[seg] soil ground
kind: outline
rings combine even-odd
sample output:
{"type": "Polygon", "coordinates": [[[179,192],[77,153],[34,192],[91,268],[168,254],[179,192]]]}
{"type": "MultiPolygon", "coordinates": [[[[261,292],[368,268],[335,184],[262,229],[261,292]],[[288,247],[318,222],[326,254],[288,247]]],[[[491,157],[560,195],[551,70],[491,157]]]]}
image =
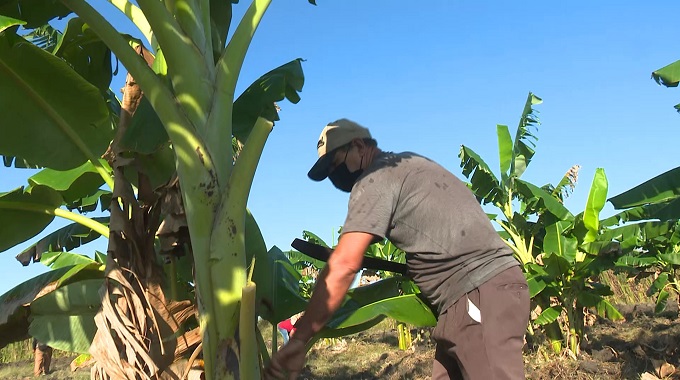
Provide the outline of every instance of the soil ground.
{"type": "MultiPolygon", "coordinates": [[[[587,330],[586,340],[582,344],[581,356],[575,359],[565,352],[559,355],[551,353],[544,342],[537,342],[533,348],[527,347],[524,357],[527,380],[601,380],[624,379],[629,380],[680,379],[680,322],[677,309],[657,315],[653,314],[653,305],[618,306],[626,320],[619,322],[597,320],[587,330]]],[[[420,339],[414,339],[414,346],[408,351],[399,351],[396,331],[379,327],[326,346],[318,345],[310,352],[305,370],[300,379],[318,379],[322,380],[339,379],[364,380],[381,379],[429,379],[435,344],[429,339],[429,331],[421,330],[420,339]]]]}
{"type": "MultiPolygon", "coordinates": [[[[618,306],[626,321],[616,322],[597,320],[588,329],[580,357],[574,359],[565,353],[558,355],[550,353],[546,344],[538,341],[524,353],[527,379],[538,380],[599,380],[624,379],[629,380],[680,379],[680,356],[680,322],[677,309],[655,316],[652,305],[631,306],[618,306]]],[[[396,330],[387,322],[383,322],[372,329],[343,339],[325,340],[318,343],[309,353],[307,364],[299,379],[319,380],[344,379],[348,380],[399,379],[429,379],[434,346],[429,337],[429,330],[413,330],[414,344],[408,351],[399,351],[396,330]]],[[[72,356],[54,357],[51,374],[41,377],[47,380],[89,379],[89,368],[71,372],[69,366],[72,356]]],[[[0,363],[0,379],[32,379],[32,363],[29,359],[9,363],[0,363]]]]}

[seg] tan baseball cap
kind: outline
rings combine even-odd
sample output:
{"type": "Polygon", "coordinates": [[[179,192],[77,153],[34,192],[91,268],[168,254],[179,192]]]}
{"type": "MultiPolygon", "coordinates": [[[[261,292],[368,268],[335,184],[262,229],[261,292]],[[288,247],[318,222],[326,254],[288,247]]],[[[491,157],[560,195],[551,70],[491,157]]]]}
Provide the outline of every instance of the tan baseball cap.
{"type": "Polygon", "coordinates": [[[315,181],[320,181],[328,177],[335,150],[349,143],[356,138],[363,139],[372,137],[368,129],[350,120],[344,118],[330,123],[324,127],[317,144],[318,159],[314,165],[308,173],[308,177],[315,181]]]}

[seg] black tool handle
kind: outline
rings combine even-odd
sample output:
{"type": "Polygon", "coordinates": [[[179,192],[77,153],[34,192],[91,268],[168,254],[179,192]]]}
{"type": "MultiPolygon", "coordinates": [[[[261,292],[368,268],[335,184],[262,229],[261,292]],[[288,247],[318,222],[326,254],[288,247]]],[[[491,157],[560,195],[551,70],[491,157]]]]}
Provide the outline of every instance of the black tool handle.
{"type": "MultiPolygon", "coordinates": [[[[319,260],[326,262],[333,251],[332,249],[296,238],[292,243],[291,246],[300,252],[313,258],[319,260]]],[[[407,267],[405,264],[369,257],[364,256],[362,263],[362,267],[367,269],[388,271],[406,275],[407,271],[407,267]]]]}

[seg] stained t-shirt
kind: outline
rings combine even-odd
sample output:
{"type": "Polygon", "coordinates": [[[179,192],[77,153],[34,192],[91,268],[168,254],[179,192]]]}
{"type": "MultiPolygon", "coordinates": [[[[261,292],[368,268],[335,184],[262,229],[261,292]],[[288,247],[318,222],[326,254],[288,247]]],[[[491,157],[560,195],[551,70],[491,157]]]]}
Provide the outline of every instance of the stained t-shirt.
{"type": "Polygon", "coordinates": [[[462,296],[476,288],[499,272],[520,264],[512,255],[512,251],[499,236],[473,194],[461,180],[433,161],[411,152],[398,153],[380,152],[359,178],[351,191],[347,217],[341,232],[365,232],[387,239],[406,252],[408,273],[434,308],[440,314],[462,296]]]}

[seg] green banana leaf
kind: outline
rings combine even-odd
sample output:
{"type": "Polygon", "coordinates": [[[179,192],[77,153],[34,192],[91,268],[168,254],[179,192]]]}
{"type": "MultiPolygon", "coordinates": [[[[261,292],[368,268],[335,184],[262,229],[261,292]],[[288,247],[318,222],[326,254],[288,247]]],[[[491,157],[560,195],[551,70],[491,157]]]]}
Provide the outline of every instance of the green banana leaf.
{"type": "MultiPolygon", "coordinates": [[[[41,185],[49,187],[59,192],[67,206],[78,203],[82,205],[82,199],[86,198],[98,193],[100,188],[105,182],[90,161],[88,161],[80,166],[69,170],[61,171],[48,168],[42,170],[29,178],[28,181],[31,187],[41,185]]],[[[104,160],[99,160],[104,167],[108,169],[108,163],[104,160]]]]}
{"type": "Polygon", "coordinates": [[[579,293],[577,296],[577,302],[584,307],[595,307],[597,315],[603,318],[606,318],[613,321],[622,320],[624,319],[623,315],[609,302],[605,298],[600,295],[585,291],[579,293]]]}
{"type": "Polygon", "coordinates": [[[331,320],[327,326],[330,328],[343,328],[364,323],[380,316],[385,316],[401,322],[420,327],[435,326],[437,321],[430,308],[415,294],[409,294],[400,296],[387,298],[359,307],[347,318],[341,322],[336,324],[336,320],[331,320]]]}
{"type": "Polygon", "coordinates": [[[277,107],[275,102],[285,99],[296,105],[300,99],[299,94],[304,84],[304,77],[301,63],[302,59],[298,58],[272,70],[260,77],[245,90],[234,102],[233,109],[232,127],[233,135],[240,141],[245,142],[258,117],[262,117],[272,122],[279,120],[277,107]]]}
{"type": "Polygon", "coordinates": [[[10,192],[4,193],[0,193],[0,226],[0,252],[4,251],[35,236],[47,227],[55,217],[44,212],[47,210],[52,210],[59,207],[62,203],[62,199],[58,192],[50,188],[43,186],[35,186],[28,192],[24,192],[23,188],[19,188],[10,192]]]}
{"type": "Polygon", "coordinates": [[[28,305],[32,303],[40,292],[44,293],[75,282],[86,280],[103,278],[104,274],[101,264],[91,264],[58,268],[39,275],[20,284],[0,296],[0,348],[16,341],[25,339],[28,335],[30,312],[28,305]]]}
{"type": "Polygon", "coordinates": [[[669,291],[664,290],[660,290],[655,306],[655,313],[660,313],[664,311],[667,305],[668,299],[670,295],[669,291]]]}
{"type": "Polygon", "coordinates": [[[85,264],[97,264],[97,261],[88,257],[84,255],[68,252],[47,252],[43,254],[40,262],[46,266],[56,269],[64,267],[85,264]]]}
{"type": "Polygon", "coordinates": [[[331,248],[330,246],[317,235],[309,231],[305,230],[304,230],[302,236],[303,234],[303,239],[307,240],[308,242],[323,246],[327,248],[331,248]]]}
{"type": "Polygon", "coordinates": [[[680,80],[680,60],[656,70],[652,73],[652,77],[658,84],[663,85],[667,87],[677,87],[680,80]]]}
{"type": "MultiPolygon", "coordinates": [[[[563,258],[573,265],[576,261],[578,249],[578,243],[577,239],[563,233],[573,224],[569,221],[559,221],[546,227],[546,234],[543,243],[543,250],[548,254],[555,254],[563,258]]],[[[550,265],[547,262],[546,265],[550,265]]]]}
{"type": "Polygon", "coordinates": [[[308,302],[299,293],[299,285],[300,275],[292,266],[282,251],[274,245],[268,252],[260,230],[253,215],[247,210],[245,229],[246,259],[250,262],[255,257],[255,266],[253,270],[253,280],[256,284],[256,293],[259,316],[273,324],[277,323],[303,310],[308,302]]]}
{"type": "Polygon", "coordinates": [[[546,288],[547,284],[542,278],[542,276],[532,275],[527,278],[527,281],[529,290],[530,298],[533,298],[546,288]]]}
{"type": "Polygon", "coordinates": [[[461,161],[461,166],[463,169],[463,175],[470,180],[471,189],[478,199],[484,204],[491,203],[498,204],[501,202],[501,198],[505,197],[505,192],[500,183],[483,159],[475,152],[462,144],[459,154],[461,161]]]}
{"type": "Polygon", "coordinates": [[[113,130],[107,106],[98,89],[80,76],[63,60],[27,42],[24,38],[6,30],[0,34],[0,113],[6,116],[0,127],[0,155],[22,158],[35,165],[61,170],[68,170],[79,166],[89,159],[96,159],[106,150],[113,136],[113,130]]]}
{"type": "Polygon", "coordinates": [[[299,294],[299,285],[300,275],[293,267],[280,249],[275,246],[263,255],[257,255],[253,276],[253,280],[257,285],[257,299],[259,307],[259,316],[273,324],[281,321],[303,310],[308,301],[299,294]]]}
{"type": "Polygon", "coordinates": [[[673,200],[638,206],[625,210],[601,221],[600,224],[605,227],[609,227],[628,222],[633,222],[647,220],[657,220],[662,221],[674,219],[678,219],[680,214],[680,197],[673,199],[673,200]]]}
{"type": "MultiPolygon", "coordinates": [[[[635,187],[609,199],[615,209],[621,209],[634,207],[652,203],[668,201],[680,197],[680,167],[677,167],[655,177],[635,187]]],[[[674,216],[680,219],[680,213],[674,216]]]]}
{"type": "Polygon", "coordinates": [[[31,321],[28,334],[51,347],[69,352],[87,353],[96,332],[94,318],[101,306],[99,291],[103,284],[104,279],[94,279],[81,281],[64,286],[33,301],[30,306],[32,320],[31,321]]]}
{"type": "Polygon", "coordinates": [[[541,326],[546,325],[555,321],[559,316],[563,309],[562,306],[554,306],[543,310],[543,311],[534,322],[536,325],[541,326]]]}
{"type": "Polygon", "coordinates": [[[22,36],[36,46],[51,53],[54,53],[54,50],[59,43],[62,37],[62,33],[48,24],[46,24],[34,29],[29,33],[22,36]]]}
{"type": "Polygon", "coordinates": [[[317,269],[321,269],[325,267],[326,262],[312,258],[300,252],[294,250],[290,250],[285,252],[284,253],[290,262],[293,267],[297,270],[301,270],[311,264],[313,266],[317,269]]]}
{"type": "Polygon", "coordinates": [[[542,104],[542,99],[529,92],[518,126],[514,142],[514,146],[512,150],[512,157],[510,171],[510,176],[516,178],[520,178],[529,164],[535,152],[534,148],[537,140],[537,137],[531,133],[531,128],[536,129],[539,122],[532,105],[542,104]]]}
{"type": "Polygon", "coordinates": [[[526,201],[528,204],[530,200],[538,202],[542,209],[544,208],[559,220],[573,221],[574,217],[564,205],[556,199],[548,192],[528,182],[517,179],[515,182],[517,190],[526,201]]]}
{"type": "Polygon", "coordinates": [[[6,29],[17,26],[26,24],[26,22],[24,21],[0,15],[0,32],[2,32],[6,29]]]}
{"type": "Polygon", "coordinates": [[[411,281],[399,276],[385,279],[369,285],[352,289],[348,294],[348,298],[327,324],[325,329],[343,329],[351,326],[364,324],[382,316],[390,317],[398,321],[422,327],[436,325],[436,319],[429,306],[416,294],[409,294],[401,295],[404,289],[416,288],[411,281]]]}
{"type": "Polygon", "coordinates": [[[497,132],[498,144],[499,156],[500,170],[501,176],[504,182],[509,177],[509,173],[511,165],[513,153],[513,145],[512,138],[509,131],[508,126],[504,125],[497,125],[497,132]]]}
{"type": "Polygon", "coordinates": [[[162,123],[146,97],[142,97],[139,105],[128,128],[119,143],[119,147],[124,150],[144,154],[151,154],[169,143],[169,138],[165,129],[162,123]]]}
{"type": "Polygon", "coordinates": [[[616,267],[623,268],[647,268],[652,266],[658,263],[658,259],[654,256],[640,256],[632,254],[628,254],[620,257],[614,263],[616,267]]]}
{"type": "Polygon", "coordinates": [[[599,233],[600,228],[599,223],[599,214],[605,205],[608,187],[607,178],[603,168],[597,168],[591,186],[585,209],[583,215],[583,222],[588,231],[583,241],[587,243],[595,241],[599,233]]]}
{"type": "Polygon", "coordinates": [[[30,29],[39,27],[56,18],[62,18],[70,14],[71,10],[69,9],[58,0],[2,0],[0,3],[0,14],[6,16],[26,21],[24,27],[30,29]]]}
{"type": "Polygon", "coordinates": [[[66,60],[76,73],[95,86],[103,93],[107,92],[110,86],[113,72],[111,61],[111,51],[91,29],[87,24],[82,21],[78,16],[69,20],[65,30],[54,51],[54,55],[66,60]]]}
{"type": "Polygon", "coordinates": [[[640,246],[643,242],[665,236],[669,236],[675,229],[676,221],[664,222],[666,221],[659,222],[651,221],[625,225],[620,227],[608,229],[601,233],[596,241],[591,243],[583,244],[582,247],[585,251],[592,254],[596,254],[602,250],[603,246],[613,241],[618,242],[623,253],[628,253],[640,246]]]}
{"type": "MultiPolygon", "coordinates": [[[[85,244],[95,240],[102,235],[78,223],[72,223],[49,234],[27,248],[17,255],[17,260],[21,262],[24,266],[29,264],[31,260],[36,261],[41,261],[41,257],[45,252],[56,251],[71,250],[85,244]]],[[[109,221],[109,217],[97,217],[92,219],[102,224],[108,225],[109,221]]]]}

